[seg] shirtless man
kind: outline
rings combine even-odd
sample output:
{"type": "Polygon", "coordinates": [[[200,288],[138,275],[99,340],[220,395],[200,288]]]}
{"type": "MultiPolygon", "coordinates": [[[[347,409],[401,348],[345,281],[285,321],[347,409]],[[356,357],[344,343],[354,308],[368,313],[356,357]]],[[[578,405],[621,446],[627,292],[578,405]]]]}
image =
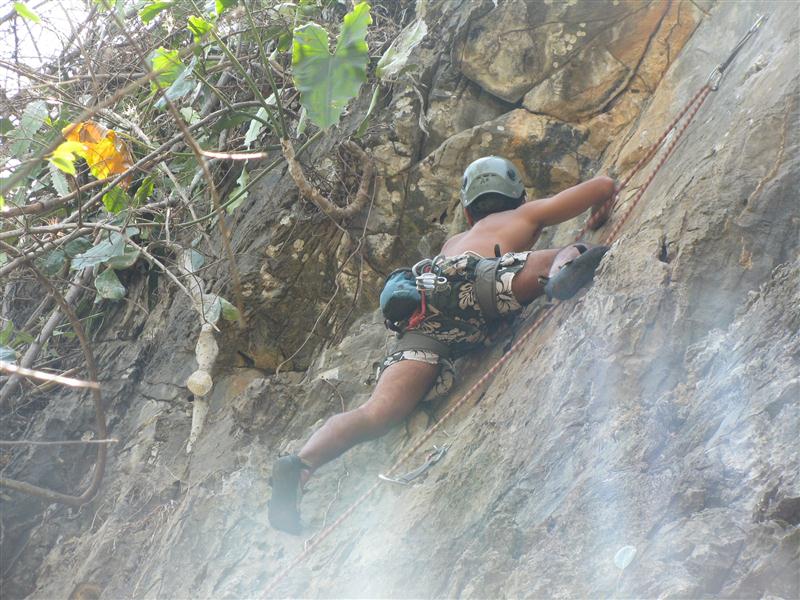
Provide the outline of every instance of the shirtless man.
{"type": "MultiPolygon", "coordinates": [[[[448,279],[441,291],[426,291],[426,302],[409,318],[394,324],[403,333],[397,346],[383,362],[379,378],[369,401],[356,409],[334,415],[310,437],[298,454],[279,458],[274,463],[272,477],[273,492],[269,505],[269,520],[274,528],[297,534],[301,528],[298,504],[303,485],[317,468],[333,460],[357,444],[380,437],[404,420],[433,388],[441,393],[453,377],[452,360],[484,344],[491,320],[516,315],[523,307],[544,293],[564,300],[591,280],[606,248],[575,244],[559,249],[530,251],[544,227],[572,219],[591,207],[596,214],[615,192],[614,180],[598,176],[549,198],[525,202],[525,189],[515,165],[504,158],[489,156],[474,161],[465,171],[461,191],[461,200],[470,229],[447,239],[438,257],[416,268],[448,279]],[[481,257],[500,257],[488,260],[481,257]]],[[[607,215],[599,214],[595,217],[596,227],[607,215]]]]}

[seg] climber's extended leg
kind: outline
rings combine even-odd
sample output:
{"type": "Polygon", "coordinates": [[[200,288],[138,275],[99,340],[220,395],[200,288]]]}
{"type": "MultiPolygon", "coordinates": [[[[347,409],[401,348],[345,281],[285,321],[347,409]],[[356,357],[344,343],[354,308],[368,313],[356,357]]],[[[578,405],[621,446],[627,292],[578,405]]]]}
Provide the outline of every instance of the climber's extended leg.
{"type": "Polygon", "coordinates": [[[294,534],[300,534],[301,528],[299,510],[299,503],[304,475],[309,472],[310,467],[295,455],[282,456],[274,462],[271,476],[272,496],[268,503],[268,518],[274,528],[294,534]]]}
{"type": "Polygon", "coordinates": [[[380,437],[408,416],[435,382],[440,366],[414,360],[403,360],[385,368],[380,377],[369,400],[363,405],[353,410],[330,417],[322,427],[313,434],[297,455],[279,458],[274,464],[272,477],[273,495],[269,505],[269,520],[274,527],[292,533],[299,533],[300,525],[298,506],[300,488],[315,469],[332,460],[359,443],[380,437]]]}
{"type": "Polygon", "coordinates": [[[551,266],[559,251],[558,249],[532,251],[527,259],[523,268],[515,274],[511,284],[511,288],[514,296],[521,305],[526,305],[544,293],[544,284],[550,271],[551,266]]]}

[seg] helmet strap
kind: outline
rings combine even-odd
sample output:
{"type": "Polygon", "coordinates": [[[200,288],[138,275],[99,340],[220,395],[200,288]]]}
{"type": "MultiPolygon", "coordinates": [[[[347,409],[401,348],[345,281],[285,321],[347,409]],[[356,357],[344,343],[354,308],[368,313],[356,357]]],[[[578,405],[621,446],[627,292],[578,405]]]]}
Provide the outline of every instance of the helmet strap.
{"type": "Polygon", "coordinates": [[[474,219],[473,219],[471,214],[468,209],[469,208],[463,207],[464,215],[467,221],[470,228],[474,225],[474,219]]]}

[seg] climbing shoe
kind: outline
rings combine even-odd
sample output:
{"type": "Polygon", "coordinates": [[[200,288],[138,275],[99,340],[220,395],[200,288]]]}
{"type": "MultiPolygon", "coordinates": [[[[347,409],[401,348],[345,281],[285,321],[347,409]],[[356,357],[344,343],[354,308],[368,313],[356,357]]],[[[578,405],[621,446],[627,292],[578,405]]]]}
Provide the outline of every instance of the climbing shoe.
{"type": "Polygon", "coordinates": [[[575,246],[581,254],[573,260],[562,265],[555,275],[549,278],[545,286],[545,292],[550,300],[554,298],[564,300],[572,297],[583,287],[593,279],[596,270],[602,258],[608,250],[608,246],[597,246],[590,248],[583,244],[576,244],[575,246]]]}
{"type": "Polygon", "coordinates": [[[301,495],[301,472],[310,468],[297,455],[288,455],[279,458],[274,462],[271,479],[272,489],[272,496],[268,503],[268,516],[270,523],[274,528],[293,534],[298,535],[301,531],[299,508],[299,502],[301,495]]]}

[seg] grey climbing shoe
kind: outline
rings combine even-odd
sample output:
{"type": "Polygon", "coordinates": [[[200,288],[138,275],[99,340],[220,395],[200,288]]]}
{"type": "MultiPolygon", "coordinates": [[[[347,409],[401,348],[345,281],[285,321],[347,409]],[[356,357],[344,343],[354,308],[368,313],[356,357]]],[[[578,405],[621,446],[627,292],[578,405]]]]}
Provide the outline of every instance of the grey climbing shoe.
{"type": "Polygon", "coordinates": [[[609,246],[597,246],[590,248],[583,244],[575,244],[581,253],[577,258],[563,265],[557,273],[546,282],[545,289],[548,299],[555,299],[564,300],[570,298],[593,279],[596,270],[602,258],[608,250],[609,246]]]}
{"type": "Polygon", "coordinates": [[[272,496],[268,503],[268,517],[271,525],[276,529],[297,535],[301,533],[301,526],[299,510],[299,502],[301,494],[301,475],[302,471],[309,468],[297,455],[288,455],[279,458],[274,462],[271,479],[272,489],[272,496]]]}

